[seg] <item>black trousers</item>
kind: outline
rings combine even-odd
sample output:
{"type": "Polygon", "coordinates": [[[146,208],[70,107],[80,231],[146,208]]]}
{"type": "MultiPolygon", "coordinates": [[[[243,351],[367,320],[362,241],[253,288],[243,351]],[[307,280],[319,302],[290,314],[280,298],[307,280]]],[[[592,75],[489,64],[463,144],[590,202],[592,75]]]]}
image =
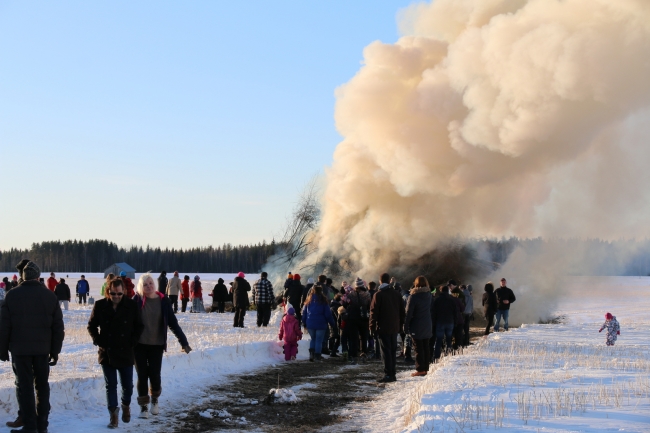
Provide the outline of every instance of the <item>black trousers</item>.
{"type": "Polygon", "coordinates": [[[355,358],[359,356],[359,333],[360,325],[357,320],[351,320],[346,323],[346,331],[348,338],[349,355],[351,358],[355,358]]]}
{"type": "Polygon", "coordinates": [[[368,342],[370,337],[369,324],[369,318],[360,319],[359,331],[360,341],[361,347],[360,345],[361,350],[364,354],[368,354],[368,342]]]}
{"type": "Polygon", "coordinates": [[[86,302],[87,294],[85,293],[83,294],[78,294],[79,303],[82,304],[80,303],[86,304],[86,302]]]}
{"type": "Polygon", "coordinates": [[[235,311],[234,322],[233,327],[239,327],[243,328],[244,326],[244,318],[246,313],[246,309],[242,308],[236,308],[235,311]]]}
{"type": "Polygon", "coordinates": [[[135,367],[137,374],[137,391],[139,397],[149,396],[149,382],[151,390],[156,391],[161,390],[161,371],[164,348],[162,345],[153,345],[137,344],[134,349],[135,367]]]}
{"type": "Polygon", "coordinates": [[[380,347],[381,351],[381,357],[384,364],[384,371],[387,376],[394,377],[396,376],[396,362],[397,340],[397,334],[379,334],[380,347]]]}
{"type": "Polygon", "coordinates": [[[494,325],[495,313],[491,312],[487,314],[486,315],[487,324],[485,330],[484,335],[489,335],[491,327],[492,329],[494,325]]]}
{"type": "Polygon", "coordinates": [[[420,372],[429,371],[429,365],[431,361],[431,356],[430,343],[431,339],[413,339],[413,342],[416,356],[415,357],[415,363],[416,371],[420,372]]]}
{"type": "Polygon", "coordinates": [[[49,355],[20,355],[16,356],[12,356],[12,367],[15,376],[16,396],[19,406],[19,412],[22,417],[24,424],[24,430],[36,430],[43,431],[47,429],[50,406],[49,400],[50,396],[50,389],[48,380],[49,376],[49,355]],[[34,392],[36,390],[36,400],[34,392]]]}
{"type": "Polygon", "coordinates": [[[212,306],[211,311],[212,312],[224,313],[225,309],[225,302],[213,302],[212,306]]]}
{"type": "Polygon", "coordinates": [[[340,334],[337,329],[337,332],[331,332],[334,330],[330,330],[330,337],[328,340],[328,346],[330,353],[335,353],[337,352],[340,345],[340,334]]]}
{"type": "Polygon", "coordinates": [[[464,329],[463,327],[464,334],[463,347],[465,347],[469,346],[470,342],[470,320],[471,314],[464,314],[464,329]]]}
{"type": "Polygon", "coordinates": [[[460,346],[461,348],[464,340],[464,324],[457,324],[454,328],[453,334],[454,338],[453,349],[457,350],[460,346]]]}
{"type": "Polygon", "coordinates": [[[178,311],[178,295],[169,295],[169,300],[173,307],[174,313],[177,313],[178,311]]]}
{"type": "Polygon", "coordinates": [[[182,305],[181,308],[181,312],[186,312],[186,308],[188,303],[188,298],[183,298],[181,301],[182,305]]]}
{"type": "Polygon", "coordinates": [[[263,326],[267,327],[271,316],[271,303],[261,303],[257,305],[257,327],[263,326]]]}

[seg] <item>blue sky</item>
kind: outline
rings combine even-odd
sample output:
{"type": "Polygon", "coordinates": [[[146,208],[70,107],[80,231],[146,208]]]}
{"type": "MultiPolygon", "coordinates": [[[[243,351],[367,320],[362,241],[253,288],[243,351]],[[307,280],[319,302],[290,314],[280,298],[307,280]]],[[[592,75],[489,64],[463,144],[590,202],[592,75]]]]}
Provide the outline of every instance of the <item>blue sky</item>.
{"type": "Polygon", "coordinates": [[[333,123],[334,89],[349,80],[361,66],[363,48],[373,41],[394,42],[398,37],[396,15],[410,1],[278,1],[274,2],[174,1],[42,2],[0,1],[0,162],[3,174],[0,184],[0,249],[29,246],[33,241],[103,238],[120,244],[180,247],[257,242],[278,237],[305,183],[331,163],[332,154],[340,138],[333,123]]]}

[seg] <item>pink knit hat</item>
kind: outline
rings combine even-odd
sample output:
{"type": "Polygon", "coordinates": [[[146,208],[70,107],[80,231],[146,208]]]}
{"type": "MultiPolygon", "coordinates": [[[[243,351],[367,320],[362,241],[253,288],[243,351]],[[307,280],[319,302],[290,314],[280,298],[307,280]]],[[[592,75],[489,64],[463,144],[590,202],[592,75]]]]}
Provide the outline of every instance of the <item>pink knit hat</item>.
{"type": "Polygon", "coordinates": [[[245,274],[242,272],[240,272],[236,275],[241,278],[245,278],[245,274]]]}
{"type": "Polygon", "coordinates": [[[614,317],[613,316],[612,314],[608,312],[605,316],[606,320],[610,320],[614,317]]]}

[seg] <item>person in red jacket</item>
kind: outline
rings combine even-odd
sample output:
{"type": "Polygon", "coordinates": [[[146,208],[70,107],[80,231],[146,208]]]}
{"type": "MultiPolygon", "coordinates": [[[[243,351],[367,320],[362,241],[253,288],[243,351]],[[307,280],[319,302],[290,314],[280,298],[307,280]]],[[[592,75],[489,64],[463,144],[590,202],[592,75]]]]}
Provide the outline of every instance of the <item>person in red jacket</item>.
{"type": "Polygon", "coordinates": [[[302,332],[300,327],[300,323],[295,316],[295,312],[294,308],[288,308],[287,313],[282,320],[278,336],[280,340],[284,340],[284,348],[285,360],[287,361],[296,359],[298,345],[298,341],[302,339],[302,332]]]}
{"type": "Polygon", "coordinates": [[[54,292],[55,289],[58,283],[53,272],[51,272],[50,276],[47,281],[46,283],[47,287],[50,291],[54,292]]]}
{"type": "Polygon", "coordinates": [[[187,275],[185,275],[183,280],[181,284],[182,289],[181,294],[181,301],[182,303],[181,312],[186,312],[186,310],[187,304],[190,298],[190,290],[189,283],[190,277],[187,275]]]}
{"type": "Polygon", "coordinates": [[[123,281],[124,286],[124,290],[128,298],[131,299],[135,296],[135,286],[131,279],[127,276],[125,271],[121,271],[119,275],[121,280],[123,281]]]}

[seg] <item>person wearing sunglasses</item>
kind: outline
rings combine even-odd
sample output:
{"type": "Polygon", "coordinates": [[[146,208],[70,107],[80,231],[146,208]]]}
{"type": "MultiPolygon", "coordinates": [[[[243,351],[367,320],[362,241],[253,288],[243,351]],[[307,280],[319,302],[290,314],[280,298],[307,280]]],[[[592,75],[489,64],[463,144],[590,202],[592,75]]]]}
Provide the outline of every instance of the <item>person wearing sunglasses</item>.
{"type": "Polygon", "coordinates": [[[109,428],[117,428],[120,408],[117,396],[117,379],[119,374],[121,386],[121,395],[122,421],[126,423],[130,422],[130,405],[133,392],[133,382],[134,348],[144,328],[136,302],[126,296],[122,279],[115,278],[106,283],[105,298],[97,301],[94,306],[89,320],[87,328],[94,345],[99,347],[98,353],[99,357],[98,361],[102,368],[105,380],[107,404],[110,417],[109,428]]]}

